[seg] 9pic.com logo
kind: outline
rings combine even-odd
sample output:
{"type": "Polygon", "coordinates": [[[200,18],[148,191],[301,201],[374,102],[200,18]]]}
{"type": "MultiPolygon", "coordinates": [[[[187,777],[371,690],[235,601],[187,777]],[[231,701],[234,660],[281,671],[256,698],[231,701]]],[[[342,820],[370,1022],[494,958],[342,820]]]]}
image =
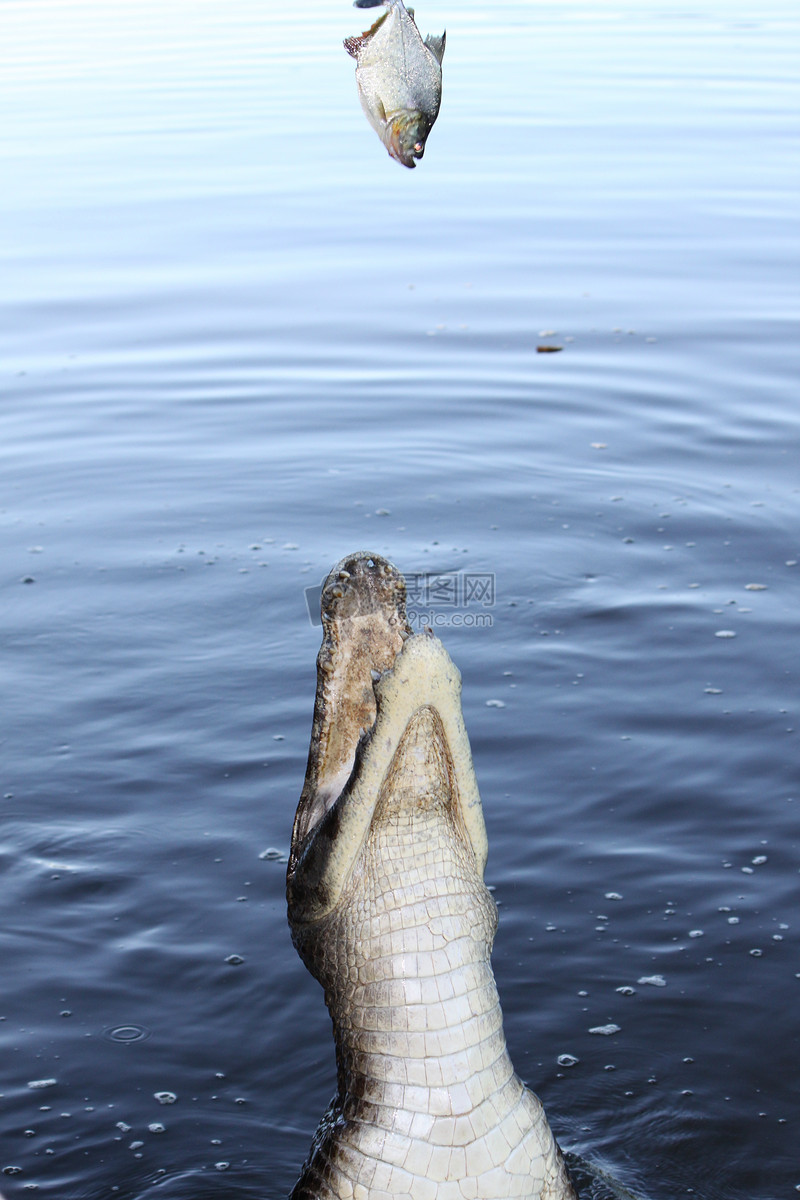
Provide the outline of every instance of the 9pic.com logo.
{"type": "MultiPolygon", "coordinates": [[[[417,633],[429,628],[434,630],[448,627],[485,629],[493,627],[493,609],[496,602],[496,575],[492,572],[464,571],[409,573],[405,575],[407,594],[407,616],[410,625],[417,633]]],[[[320,605],[323,584],[304,589],[308,617],[312,626],[321,626],[320,605]]]]}

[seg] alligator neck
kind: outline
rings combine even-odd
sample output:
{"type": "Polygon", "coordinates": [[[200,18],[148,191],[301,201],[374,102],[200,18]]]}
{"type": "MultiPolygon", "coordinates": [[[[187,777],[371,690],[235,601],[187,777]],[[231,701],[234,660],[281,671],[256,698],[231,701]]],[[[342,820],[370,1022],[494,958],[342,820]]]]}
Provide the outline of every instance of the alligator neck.
{"type": "Polygon", "coordinates": [[[452,1145],[454,1124],[465,1123],[464,1140],[484,1131],[517,1101],[520,1088],[506,1051],[499,1000],[488,958],[496,925],[496,907],[445,807],[433,801],[427,807],[399,808],[384,818],[369,840],[363,876],[370,894],[346,911],[363,913],[338,933],[348,945],[349,968],[346,980],[338,970],[325,988],[334,1025],[342,1116],[435,1141],[437,1132],[452,1145]]]}

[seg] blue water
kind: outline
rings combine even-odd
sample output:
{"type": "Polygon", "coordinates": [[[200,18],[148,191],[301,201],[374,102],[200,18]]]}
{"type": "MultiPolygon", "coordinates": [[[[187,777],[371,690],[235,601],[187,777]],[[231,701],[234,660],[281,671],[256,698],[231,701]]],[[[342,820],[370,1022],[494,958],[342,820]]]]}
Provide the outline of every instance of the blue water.
{"type": "Polygon", "coordinates": [[[423,33],[447,31],[442,112],[414,173],[391,161],[364,120],[341,39],[366,23],[347,3],[200,2],[11,0],[0,7],[1,227],[0,626],[4,687],[0,792],[0,1191],[11,1200],[35,1191],[49,1200],[196,1200],[201,1196],[277,1200],[288,1193],[335,1083],[332,1041],[321,993],[294,953],[285,920],[284,861],[307,752],[319,638],[304,599],[341,555],[363,547],[386,555],[411,575],[494,580],[494,603],[423,604],[463,674],[465,712],[492,845],[487,875],[502,912],[494,959],[514,1064],[543,1099],[561,1144],[647,1200],[779,1200],[800,1190],[798,1155],[800,456],[799,15],[793,3],[566,4],[440,2],[416,12],[423,33]]]}

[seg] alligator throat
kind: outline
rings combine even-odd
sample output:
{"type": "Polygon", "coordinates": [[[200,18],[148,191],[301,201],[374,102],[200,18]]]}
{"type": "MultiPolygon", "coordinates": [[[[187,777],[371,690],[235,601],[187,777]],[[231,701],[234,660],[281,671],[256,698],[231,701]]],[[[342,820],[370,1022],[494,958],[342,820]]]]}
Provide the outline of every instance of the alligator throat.
{"type": "Polygon", "coordinates": [[[319,1128],[292,1200],[506,1200],[573,1200],[574,1193],[540,1102],[516,1076],[506,1049],[500,1005],[490,962],[498,911],[482,879],[488,845],[460,702],[460,676],[438,639],[411,635],[405,618],[405,583],[392,565],[374,555],[355,554],[335,567],[322,590],[323,644],[319,655],[317,696],[306,781],[296,816],[287,881],[291,935],[304,962],[323,987],[333,1024],[339,1089],[319,1128]]]}

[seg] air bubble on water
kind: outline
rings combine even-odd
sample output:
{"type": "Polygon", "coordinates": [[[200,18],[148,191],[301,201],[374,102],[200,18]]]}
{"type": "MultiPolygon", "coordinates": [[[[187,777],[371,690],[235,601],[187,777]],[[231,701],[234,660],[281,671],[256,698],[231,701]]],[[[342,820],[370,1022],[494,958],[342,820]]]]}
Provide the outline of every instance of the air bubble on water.
{"type": "Polygon", "coordinates": [[[558,1065],[562,1067],[569,1068],[573,1067],[578,1064],[580,1060],[575,1056],[569,1053],[565,1053],[558,1056],[557,1061],[558,1065]]]}
{"type": "Polygon", "coordinates": [[[689,937],[695,939],[704,936],[704,931],[699,929],[689,931],[689,937]]]}
{"type": "Polygon", "coordinates": [[[269,847],[259,854],[259,859],[270,861],[280,861],[283,857],[283,852],[275,847],[269,847]]]}
{"type": "Polygon", "coordinates": [[[127,1133],[131,1130],[131,1126],[122,1121],[116,1123],[115,1127],[123,1133],[127,1133]]]}
{"type": "Polygon", "coordinates": [[[741,868],[742,873],[749,874],[754,874],[753,867],[745,866],[741,868]]]}
{"type": "Polygon", "coordinates": [[[156,1122],[148,1124],[148,1129],[150,1133],[157,1134],[163,1134],[165,1131],[165,1127],[163,1124],[156,1122]]]}
{"type": "Polygon", "coordinates": [[[704,689],[705,694],[716,695],[722,694],[722,689],[712,687],[708,687],[704,689]]]}
{"type": "Polygon", "coordinates": [[[727,919],[727,923],[731,925],[736,925],[740,923],[740,918],[736,916],[732,916],[727,919]]]}
{"type": "Polygon", "coordinates": [[[618,987],[614,990],[619,994],[625,996],[630,996],[635,994],[635,990],[632,986],[626,985],[618,987]]]}
{"type": "Polygon", "coordinates": [[[244,963],[244,958],[237,954],[231,954],[224,959],[225,963],[229,965],[240,965],[244,963]]]}
{"type": "Polygon", "coordinates": [[[57,1080],[54,1078],[45,1079],[29,1081],[27,1085],[30,1089],[38,1090],[52,1087],[57,1084],[57,1080]]]}
{"type": "Polygon", "coordinates": [[[215,1163],[215,1168],[219,1171],[227,1171],[230,1167],[230,1163],[226,1161],[222,1161],[215,1163]]]}
{"type": "Polygon", "coordinates": [[[505,703],[501,700],[497,699],[491,699],[486,701],[486,706],[488,707],[501,709],[505,707],[505,703]]]}
{"type": "Polygon", "coordinates": [[[175,1093],[167,1091],[163,1091],[154,1093],[154,1097],[160,1105],[170,1105],[176,1103],[178,1098],[175,1093]]]}
{"type": "Polygon", "coordinates": [[[759,855],[751,860],[754,865],[763,865],[768,861],[768,857],[765,855],[759,855]]]}
{"type": "Polygon", "coordinates": [[[737,636],[735,631],[729,630],[720,630],[715,632],[715,637],[723,639],[731,639],[737,636]]]}
{"type": "Polygon", "coordinates": [[[756,948],[749,950],[749,954],[754,957],[761,957],[763,954],[763,950],[756,948]]]}
{"type": "Polygon", "coordinates": [[[591,1034],[605,1036],[611,1036],[621,1031],[621,1027],[614,1023],[610,1023],[605,1025],[592,1027],[587,1031],[591,1034]]]}
{"type": "Polygon", "coordinates": [[[136,1140],[130,1144],[129,1149],[134,1150],[138,1150],[144,1146],[144,1142],[140,1140],[136,1140]]]}
{"type": "Polygon", "coordinates": [[[608,892],[604,894],[604,898],[608,900],[615,901],[621,901],[623,898],[622,894],[615,892],[608,892]]]}
{"type": "Polygon", "coordinates": [[[758,583],[750,583],[745,585],[745,590],[752,591],[760,591],[767,590],[767,585],[762,584],[758,583]]]}
{"type": "Polygon", "coordinates": [[[641,985],[649,985],[657,987],[666,987],[666,981],[663,975],[657,974],[651,976],[638,978],[637,982],[641,985]]]}

